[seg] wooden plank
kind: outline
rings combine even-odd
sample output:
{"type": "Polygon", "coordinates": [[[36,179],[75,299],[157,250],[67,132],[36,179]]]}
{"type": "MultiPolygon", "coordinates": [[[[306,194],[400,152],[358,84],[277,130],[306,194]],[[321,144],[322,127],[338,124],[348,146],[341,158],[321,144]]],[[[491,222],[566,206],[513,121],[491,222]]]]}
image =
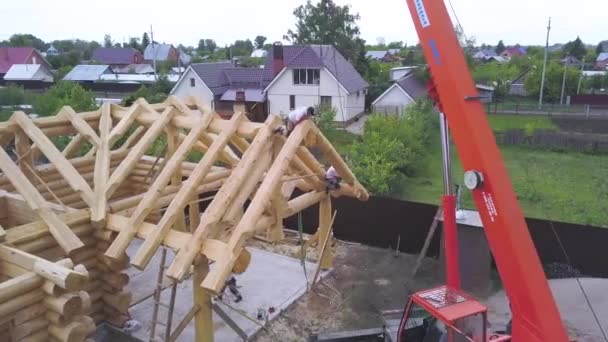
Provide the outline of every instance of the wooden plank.
{"type": "MultiPolygon", "coordinates": [[[[331,244],[331,233],[334,219],[332,219],[332,210],[331,197],[328,195],[323,198],[319,204],[319,241],[324,242],[317,244],[318,254],[318,269],[330,269],[332,266],[333,260],[331,244]]],[[[313,283],[314,285],[314,278],[313,283]]]]}
{"type": "Polygon", "coordinates": [[[109,102],[102,105],[99,127],[100,136],[97,151],[95,157],[94,182],[95,204],[91,209],[91,220],[95,226],[102,226],[104,222],[106,213],[108,198],[106,195],[106,188],[110,172],[111,154],[110,132],[112,128],[112,121],[109,102]]]}
{"type": "Polygon", "coordinates": [[[19,162],[18,163],[20,168],[23,173],[27,177],[31,179],[34,175],[30,169],[34,164],[33,154],[32,156],[31,151],[30,141],[26,134],[20,129],[15,132],[15,147],[19,162]]]}
{"type": "MultiPolygon", "coordinates": [[[[224,214],[232,200],[236,197],[242,184],[249,175],[251,168],[258,159],[265,148],[271,140],[275,129],[281,120],[275,116],[269,116],[264,127],[255,138],[251,145],[226,182],[215,196],[201,217],[199,225],[195,231],[192,240],[179,251],[168,270],[167,274],[174,279],[179,280],[183,279],[197,254],[204,239],[208,237],[213,237],[216,229],[214,227],[224,214]]],[[[232,120],[233,125],[232,130],[234,130],[236,125],[232,120]]],[[[185,196],[185,200],[191,196],[185,196]]]]}
{"type": "Polygon", "coordinates": [[[289,217],[297,213],[302,211],[311,206],[323,200],[326,196],[325,192],[313,191],[315,192],[309,192],[305,194],[299,196],[287,202],[287,206],[283,214],[284,217],[289,217]]]}
{"type": "MultiPolygon", "coordinates": [[[[200,120],[199,124],[190,131],[186,140],[180,145],[144,196],[132,215],[130,219],[130,223],[127,229],[122,230],[106,252],[105,255],[110,258],[118,258],[123,254],[136,233],[140,225],[152,210],[162,191],[172,177],[176,169],[178,169],[193,145],[209,124],[211,120],[211,115],[207,115],[200,120]]],[[[189,190],[194,190],[194,186],[189,190]]]]}
{"type": "Polygon", "coordinates": [[[99,146],[99,138],[95,131],[91,127],[86,121],[69,106],[65,106],[59,111],[58,115],[63,115],[69,119],[73,127],[83,136],[90,142],[95,146],[99,146]]]}
{"type": "MultiPolygon", "coordinates": [[[[132,125],[136,117],[141,113],[142,109],[141,103],[146,101],[142,98],[138,98],[135,102],[128,110],[126,114],[120,120],[112,130],[109,136],[109,146],[113,146],[115,142],[121,138],[128,130],[132,125]]],[[[111,107],[107,109],[111,112],[111,107]]]]}
{"type": "Polygon", "coordinates": [[[30,207],[39,215],[42,220],[46,222],[51,233],[67,254],[79,248],[84,247],[79,238],[72,232],[66,224],[62,221],[47,207],[47,203],[42,196],[34,187],[13,162],[4,149],[0,149],[0,168],[23,197],[30,207]]]}
{"type": "MultiPolygon", "coordinates": [[[[244,115],[242,113],[233,115],[230,121],[232,125],[221,134],[213,143],[207,152],[199,162],[189,177],[175,197],[165,212],[153,236],[145,240],[143,244],[137,252],[133,260],[132,264],[140,269],[145,267],[167,233],[171,227],[178,218],[178,213],[183,212],[183,209],[189,200],[193,195],[192,189],[205,177],[218,157],[219,151],[223,150],[230,138],[235,132],[244,115]]],[[[220,207],[212,204],[205,213],[220,210],[220,207]]],[[[195,254],[200,247],[200,240],[194,252],[195,254]]],[[[219,220],[219,215],[216,215],[214,220],[219,220]]],[[[225,183],[219,193],[226,187],[225,183]]],[[[229,179],[232,178],[233,171],[229,179]]],[[[202,217],[206,217],[204,213],[202,217]]],[[[201,217],[201,221],[205,220],[201,217]]]]}
{"type": "Polygon", "coordinates": [[[226,253],[226,257],[219,261],[205,279],[202,285],[205,288],[215,293],[219,292],[223,286],[225,280],[233,267],[235,259],[234,251],[242,247],[246,239],[251,233],[251,223],[256,222],[260,219],[273,194],[278,188],[281,178],[285,172],[303,140],[314,124],[308,120],[297,125],[290,135],[274,162],[267,173],[261,185],[242,218],[234,229],[228,243],[228,247],[226,253]]]}
{"type": "Polygon", "coordinates": [[[33,123],[24,112],[17,112],[12,116],[18,123],[29,137],[38,147],[52,163],[56,165],[58,170],[62,175],[70,186],[76,191],[80,193],[84,201],[90,206],[94,206],[94,196],[93,192],[85,180],[81,176],[71,163],[66,159],[47,136],[37,127],[33,123]]]}
{"type": "Polygon", "coordinates": [[[16,277],[0,283],[0,303],[4,302],[12,298],[19,296],[24,293],[29,292],[41,286],[43,281],[41,277],[36,274],[32,272],[29,272],[16,277]]]}
{"type": "Polygon", "coordinates": [[[6,232],[4,228],[3,228],[1,224],[0,227],[0,242],[4,242],[6,238],[6,232]]]}
{"type": "Polygon", "coordinates": [[[72,138],[66,147],[62,150],[62,154],[67,158],[70,158],[73,154],[79,150],[85,140],[85,137],[81,134],[79,133],[72,137],[72,138]]]}
{"type": "Polygon", "coordinates": [[[138,126],[133,132],[125,141],[120,147],[119,149],[125,151],[132,146],[135,141],[138,141],[145,131],[145,128],[142,126],[138,126]]]}
{"type": "Polygon", "coordinates": [[[164,128],[170,121],[174,114],[174,110],[172,108],[168,108],[159,117],[157,116],[153,124],[131,150],[111,176],[107,184],[106,195],[109,199],[120,185],[127,177],[136,164],[137,162],[160,134],[164,128]]]}
{"type": "Polygon", "coordinates": [[[48,280],[69,291],[76,291],[82,289],[88,280],[88,277],[78,272],[76,272],[59,264],[51,262],[41,258],[8,246],[0,246],[0,258],[25,269],[31,271],[48,280]]]}

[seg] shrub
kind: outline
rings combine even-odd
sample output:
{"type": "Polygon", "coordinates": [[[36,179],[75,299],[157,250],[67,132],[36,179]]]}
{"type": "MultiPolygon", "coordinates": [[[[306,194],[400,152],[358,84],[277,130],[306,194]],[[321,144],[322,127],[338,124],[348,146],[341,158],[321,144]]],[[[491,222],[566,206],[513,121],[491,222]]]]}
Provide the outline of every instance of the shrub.
{"type": "Polygon", "coordinates": [[[353,143],[349,151],[350,157],[349,161],[355,173],[364,185],[373,193],[384,195],[389,194],[392,186],[400,177],[406,177],[414,175],[418,163],[426,150],[435,121],[431,105],[425,101],[421,101],[406,108],[403,114],[399,116],[390,116],[374,115],[370,116],[366,123],[362,139],[353,143]]]}
{"type": "Polygon", "coordinates": [[[0,88],[0,105],[5,106],[14,106],[28,103],[27,102],[27,97],[25,92],[22,87],[10,85],[10,86],[4,88],[0,88]]]}
{"type": "Polygon", "coordinates": [[[92,94],[76,83],[65,81],[60,81],[49,89],[46,93],[35,98],[34,103],[34,112],[39,115],[44,116],[48,116],[56,114],[62,107],[67,105],[72,107],[77,112],[89,111],[95,109],[96,105],[92,94]]]}

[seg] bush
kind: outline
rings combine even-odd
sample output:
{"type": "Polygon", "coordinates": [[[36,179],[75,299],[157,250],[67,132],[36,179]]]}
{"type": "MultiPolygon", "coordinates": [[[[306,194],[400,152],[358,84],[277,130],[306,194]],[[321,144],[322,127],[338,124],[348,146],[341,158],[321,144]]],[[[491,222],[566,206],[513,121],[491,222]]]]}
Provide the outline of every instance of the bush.
{"type": "Polygon", "coordinates": [[[165,75],[160,75],[156,83],[150,86],[143,86],[134,93],[128,96],[123,99],[123,105],[130,106],[133,102],[139,98],[143,98],[149,103],[159,103],[165,101],[172,88],[172,84],[168,81],[168,77],[165,75]]]}
{"type": "Polygon", "coordinates": [[[417,165],[426,150],[435,121],[431,105],[426,101],[421,101],[406,108],[403,114],[399,116],[392,116],[372,115],[366,123],[362,139],[353,143],[349,151],[350,158],[349,160],[353,170],[362,183],[373,193],[384,195],[389,194],[392,186],[399,178],[413,176],[417,165]]]}
{"type": "Polygon", "coordinates": [[[22,87],[10,85],[10,86],[4,88],[0,88],[0,105],[5,106],[15,106],[27,103],[27,95],[22,87]]]}
{"type": "Polygon", "coordinates": [[[39,115],[44,116],[48,116],[56,114],[63,106],[70,106],[77,112],[90,111],[95,109],[96,105],[92,94],[76,83],[65,81],[60,81],[49,89],[46,93],[35,98],[34,103],[34,112],[39,115]]]}

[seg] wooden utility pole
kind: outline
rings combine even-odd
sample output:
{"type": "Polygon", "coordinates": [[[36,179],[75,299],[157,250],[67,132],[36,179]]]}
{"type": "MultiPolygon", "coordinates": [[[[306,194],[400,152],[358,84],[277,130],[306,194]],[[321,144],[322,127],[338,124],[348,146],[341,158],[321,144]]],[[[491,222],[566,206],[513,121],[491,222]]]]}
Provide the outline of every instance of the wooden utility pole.
{"type": "Polygon", "coordinates": [[[201,286],[201,284],[209,272],[209,264],[207,258],[202,257],[198,265],[194,265],[193,270],[193,297],[194,305],[198,305],[199,309],[194,316],[195,330],[195,340],[198,342],[214,342],[214,330],[212,316],[212,305],[210,295],[201,286]]]}
{"type": "Polygon", "coordinates": [[[547,28],[547,34],[545,50],[544,57],[542,74],[541,78],[540,93],[539,98],[538,109],[541,110],[542,108],[543,99],[544,87],[546,71],[547,61],[548,57],[549,41],[551,25],[551,18],[549,18],[549,20],[547,28]]]}

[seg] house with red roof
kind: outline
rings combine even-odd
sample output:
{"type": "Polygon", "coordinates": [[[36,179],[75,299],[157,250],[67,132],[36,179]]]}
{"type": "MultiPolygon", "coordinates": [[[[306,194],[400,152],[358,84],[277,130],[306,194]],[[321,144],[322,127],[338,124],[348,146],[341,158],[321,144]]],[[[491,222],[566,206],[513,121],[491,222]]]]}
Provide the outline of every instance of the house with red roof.
{"type": "Polygon", "coordinates": [[[526,55],[527,52],[526,52],[525,48],[521,47],[507,47],[500,55],[500,56],[508,60],[512,58],[513,57],[520,57],[526,55]]]}
{"type": "Polygon", "coordinates": [[[31,47],[0,47],[0,80],[4,81],[4,76],[11,68],[14,64],[39,64],[50,70],[50,65],[39,51],[31,47]]]}

